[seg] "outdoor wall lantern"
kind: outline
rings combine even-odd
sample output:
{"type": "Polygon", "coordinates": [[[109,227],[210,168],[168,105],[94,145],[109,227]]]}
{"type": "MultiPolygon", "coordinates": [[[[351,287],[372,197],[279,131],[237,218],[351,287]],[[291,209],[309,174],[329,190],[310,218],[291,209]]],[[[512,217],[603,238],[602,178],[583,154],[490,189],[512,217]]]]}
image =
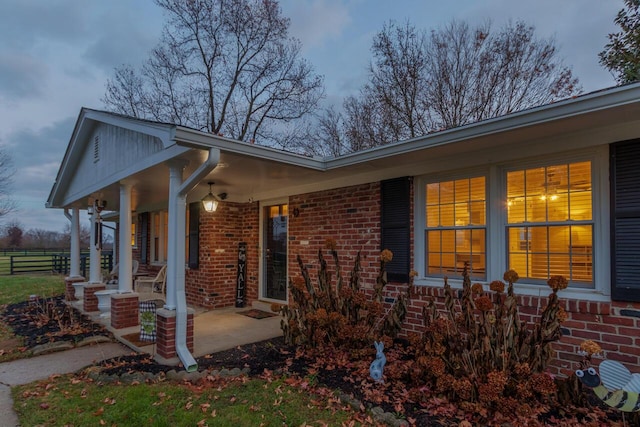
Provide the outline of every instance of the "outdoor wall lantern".
{"type": "Polygon", "coordinates": [[[209,188],[209,192],[202,200],[203,206],[206,212],[216,212],[219,202],[227,198],[227,193],[222,193],[217,196],[212,193],[211,187],[215,182],[208,182],[209,188]]]}

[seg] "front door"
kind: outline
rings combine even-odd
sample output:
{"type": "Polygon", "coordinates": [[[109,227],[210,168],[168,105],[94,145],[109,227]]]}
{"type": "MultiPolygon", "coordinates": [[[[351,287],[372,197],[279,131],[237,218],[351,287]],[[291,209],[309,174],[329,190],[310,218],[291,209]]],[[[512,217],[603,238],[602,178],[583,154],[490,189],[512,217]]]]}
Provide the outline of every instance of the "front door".
{"type": "Polygon", "coordinates": [[[287,296],[287,248],[288,236],[287,232],[288,216],[288,204],[278,204],[263,207],[263,247],[265,248],[263,252],[263,280],[262,297],[265,298],[286,302],[287,296]]]}

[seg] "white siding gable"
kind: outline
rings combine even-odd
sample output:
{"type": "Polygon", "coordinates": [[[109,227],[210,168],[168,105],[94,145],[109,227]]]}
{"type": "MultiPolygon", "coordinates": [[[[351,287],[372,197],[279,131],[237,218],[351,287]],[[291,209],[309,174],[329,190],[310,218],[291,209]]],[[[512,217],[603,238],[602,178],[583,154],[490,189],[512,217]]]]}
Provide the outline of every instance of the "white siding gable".
{"type": "Polygon", "coordinates": [[[67,195],[81,193],[91,188],[100,187],[110,183],[114,176],[120,176],[121,172],[135,170],[136,163],[147,158],[152,155],[163,150],[163,144],[158,138],[112,125],[102,123],[98,123],[89,137],[84,142],[84,148],[67,191],[67,195]]]}

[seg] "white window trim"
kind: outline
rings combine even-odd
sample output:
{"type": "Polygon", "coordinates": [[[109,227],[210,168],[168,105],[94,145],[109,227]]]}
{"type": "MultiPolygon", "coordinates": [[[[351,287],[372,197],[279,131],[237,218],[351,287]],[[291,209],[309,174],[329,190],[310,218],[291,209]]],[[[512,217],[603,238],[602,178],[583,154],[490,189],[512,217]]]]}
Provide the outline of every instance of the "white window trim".
{"type": "Polygon", "coordinates": [[[166,264],[166,260],[162,249],[164,246],[164,242],[166,238],[164,228],[164,220],[167,213],[166,211],[155,211],[151,213],[150,247],[151,265],[162,265],[166,264]],[[160,252],[156,258],[154,241],[156,236],[155,235],[155,214],[158,213],[158,220],[160,224],[158,228],[159,232],[158,241],[158,245],[160,252]]]}
{"type": "Polygon", "coordinates": [[[137,214],[133,213],[131,219],[131,223],[134,230],[132,233],[133,240],[132,249],[137,249],[138,247],[138,238],[140,231],[138,225],[138,221],[137,214]]]}
{"type": "MultiPolygon", "coordinates": [[[[594,216],[593,288],[584,288],[570,287],[559,292],[561,298],[595,301],[610,301],[610,220],[609,155],[607,145],[572,152],[525,159],[502,164],[492,164],[485,168],[463,169],[444,174],[440,173],[420,176],[415,178],[414,203],[414,269],[419,274],[413,282],[417,285],[442,287],[444,280],[439,277],[426,277],[424,229],[426,229],[425,208],[425,185],[430,182],[482,175],[487,176],[487,232],[486,236],[487,258],[486,262],[487,276],[487,284],[494,280],[501,280],[507,268],[506,243],[506,211],[501,201],[506,200],[506,171],[520,168],[552,164],[556,162],[574,162],[588,160],[592,161],[593,218],[594,216]]],[[[515,284],[516,294],[547,297],[550,291],[547,286],[520,281],[515,284]]],[[[462,277],[448,277],[448,283],[455,288],[462,288],[462,277]]]]}
{"type": "MultiPolygon", "coordinates": [[[[268,298],[264,295],[265,278],[264,269],[264,250],[265,246],[264,239],[264,208],[269,206],[286,204],[289,205],[289,198],[287,197],[264,200],[259,202],[259,295],[258,297],[260,301],[282,303],[282,301],[268,298]]],[[[287,241],[287,257],[290,253],[290,246],[288,238],[287,241]]],[[[289,302],[289,293],[287,292],[285,304],[289,302]]],[[[287,235],[289,238],[289,223],[287,220],[287,235]]],[[[288,259],[287,261],[287,271],[285,277],[289,277],[288,266],[288,259]]]]}

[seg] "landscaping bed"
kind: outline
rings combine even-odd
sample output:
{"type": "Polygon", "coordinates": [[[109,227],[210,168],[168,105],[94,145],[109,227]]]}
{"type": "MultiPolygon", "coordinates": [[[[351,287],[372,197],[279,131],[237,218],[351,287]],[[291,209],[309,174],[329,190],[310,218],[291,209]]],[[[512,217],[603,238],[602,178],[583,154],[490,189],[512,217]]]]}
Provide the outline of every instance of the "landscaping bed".
{"type": "MultiPolygon", "coordinates": [[[[578,426],[623,425],[620,412],[603,407],[590,390],[585,391],[586,405],[581,407],[567,406],[559,407],[552,398],[542,403],[521,402],[510,412],[490,415],[475,412],[478,406],[452,403],[434,391],[432,385],[426,384],[420,389],[408,388],[400,381],[394,379],[394,372],[410,360],[409,342],[397,339],[386,348],[387,363],[385,373],[389,379],[384,382],[374,382],[369,375],[369,365],[375,356],[375,349],[371,346],[370,352],[348,353],[343,350],[329,349],[306,350],[286,345],[282,336],[207,355],[197,359],[199,371],[208,373],[237,368],[252,377],[285,377],[302,379],[303,384],[322,385],[341,392],[344,397],[352,396],[357,404],[404,419],[412,425],[425,426],[446,426],[497,425],[508,426],[525,425],[578,426]]],[[[10,304],[0,313],[0,317],[22,341],[25,352],[46,342],[65,341],[75,343],[92,336],[111,337],[108,331],[65,303],[61,296],[47,300],[10,304]]],[[[104,361],[91,370],[107,376],[121,376],[134,373],[153,374],[153,378],[164,377],[176,367],[157,364],[149,354],[133,354],[104,361]]]]}

